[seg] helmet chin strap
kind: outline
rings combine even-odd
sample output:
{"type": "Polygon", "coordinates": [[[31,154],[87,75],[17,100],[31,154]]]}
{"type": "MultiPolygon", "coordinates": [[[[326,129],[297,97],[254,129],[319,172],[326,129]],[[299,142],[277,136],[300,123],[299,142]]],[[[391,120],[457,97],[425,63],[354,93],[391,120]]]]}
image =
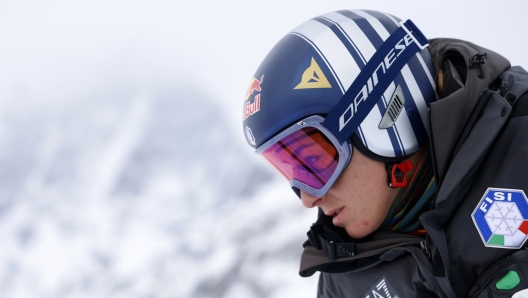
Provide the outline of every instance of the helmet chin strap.
{"type": "Polygon", "coordinates": [[[386,163],[386,167],[388,174],[388,186],[392,188],[402,188],[407,186],[407,178],[406,173],[414,168],[413,164],[408,160],[406,160],[400,163],[392,164],[386,163]]]}

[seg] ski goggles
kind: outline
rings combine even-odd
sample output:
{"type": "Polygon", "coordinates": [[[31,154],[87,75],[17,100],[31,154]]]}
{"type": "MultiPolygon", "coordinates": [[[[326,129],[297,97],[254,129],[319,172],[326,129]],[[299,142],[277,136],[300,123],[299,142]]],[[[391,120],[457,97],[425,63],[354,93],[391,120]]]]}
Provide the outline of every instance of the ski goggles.
{"type": "Polygon", "coordinates": [[[310,116],[289,127],[278,134],[259,147],[255,152],[261,155],[280,173],[289,181],[292,188],[300,196],[299,189],[313,196],[320,197],[326,194],[349,163],[352,155],[352,145],[348,142],[340,143],[333,133],[322,124],[324,118],[320,116],[310,116]]]}

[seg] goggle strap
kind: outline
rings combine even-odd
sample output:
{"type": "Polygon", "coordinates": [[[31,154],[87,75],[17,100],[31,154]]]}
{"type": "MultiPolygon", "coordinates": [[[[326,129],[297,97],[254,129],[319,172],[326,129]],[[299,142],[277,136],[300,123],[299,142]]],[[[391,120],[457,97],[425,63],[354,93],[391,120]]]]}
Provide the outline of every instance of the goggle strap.
{"type": "Polygon", "coordinates": [[[338,102],[332,109],[322,124],[323,124],[333,132],[341,143],[345,142],[356,130],[370,112],[390,84],[400,72],[406,63],[418,52],[428,46],[428,40],[410,19],[405,22],[400,23],[400,27],[389,36],[364,67],[358,76],[338,102]]]}

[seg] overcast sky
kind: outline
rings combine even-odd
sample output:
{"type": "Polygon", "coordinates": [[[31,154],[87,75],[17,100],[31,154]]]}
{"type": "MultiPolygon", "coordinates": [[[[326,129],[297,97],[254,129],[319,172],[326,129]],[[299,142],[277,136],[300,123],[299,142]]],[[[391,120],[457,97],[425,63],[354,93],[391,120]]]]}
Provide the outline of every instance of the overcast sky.
{"type": "Polygon", "coordinates": [[[469,40],[490,48],[506,56],[513,64],[528,65],[524,33],[526,27],[525,16],[528,6],[525,1],[452,1],[405,1],[401,0],[335,1],[282,1],[278,0],[258,1],[247,0],[209,1],[99,1],[26,1],[2,0],[0,6],[0,116],[4,106],[10,102],[24,100],[30,108],[59,105],[64,101],[72,101],[113,85],[134,86],[138,91],[156,88],[162,85],[194,84],[205,90],[221,102],[235,129],[241,126],[240,112],[247,84],[263,58],[277,41],[295,26],[312,17],[329,11],[348,8],[365,8],[385,11],[404,19],[411,18],[428,38],[451,37],[469,40]]]}

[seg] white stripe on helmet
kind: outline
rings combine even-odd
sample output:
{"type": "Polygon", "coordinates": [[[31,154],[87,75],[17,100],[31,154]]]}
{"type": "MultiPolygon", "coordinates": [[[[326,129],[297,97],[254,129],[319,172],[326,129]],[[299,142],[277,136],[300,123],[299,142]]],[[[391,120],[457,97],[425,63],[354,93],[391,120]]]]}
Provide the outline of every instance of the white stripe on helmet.
{"type": "Polygon", "coordinates": [[[375,30],[383,41],[385,41],[390,35],[390,34],[381,23],[378,19],[373,16],[362,10],[349,10],[367,20],[369,23],[375,30]]]}
{"type": "MultiPolygon", "coordinates": [[[[343,33],[355,48],[365,64],[369,61],[376,51],[369,39],[357,24],[349,18],[337,12],[332,12],[321,16],[333,23],[337,23],[342,29],[343,33]],[[353,36],[354,38],[353,43],[349,36],[353,36]]],[[[377,129],[373,130],[373,127],[377,127],[383,115],[381,113],[378,109],[375,108],[370,111],[367,119],[360,125],[361,129],[370,132],[365,136],[361,136],[362,142],[368,147],[372,146],[376,148],[392,149],[393,145],[388,134],[388,130],[381,130],[377,129]]],[[[382,152],[378,149],[373,150],[379,154],[386,156],[395,157],[395,150],[386,150],[382,152]]],[[[395,132],[400,150],[404,151],[404,144],[400,137],[396,126],[395,128],[395,132]]],[[[387,103],[386,98],[390,97],[392,93],[387,94],[389,95],[382,96],[384,106],[386,109],[387,103]]],[[[393,90],[395,89],[394,84],[391,84],[393,90]]]]}
{"type": "MultiPolygon", "coordinates": [[[[396,156],[394,149],[387,130],[381,130],[377,128],[383,116],[378,109],[373,109],[369,114],[365,120],[360,126],[364,132],[369,132],[365,134],[366,144],[369,149],[375,153],[383,156],[392,157],[396,156]]],[[[346,31],[356,39],[361,40],[357,43],[368,62],[377,50],[366,35],[356,23],[350,19],[336,12],[332,17],[336,20],[347,24],[346,31]],[[351,23],[354,25],[347,25],[351,23]]],[[[405,153],[405,148],[415,147],[417,143],[416,138],[412,132],[412,127],[409,121],[408,117],[401,117],[401,114],[393,127],[400,150],[405,153]]],[[[367,20],[372,27],[376,29],[378,33],[384,40],[390,36],[388,32],[378,19],[363,11],[359,10],[350,10],[354,13],[367,20]]],[[[390,98],[395,89],[394,83],[391,83],[381,98],[385,108],[387,107],[387,98],[390,98]]]]}
{"type": "Polygon", "coordinates": [[[434,90],[435,88],[436,90],[436,85],[432,76],[430,72],[429,73],[429,69],[426,65],[425,62],[420,54],[421,53],[416,53],[416,56],[420,62],[421,65],[425,72],[427,77],[428,77],[430,83],[434,90]]]}
{"type": "Polygon", "coordinates": [[[408,88],[418,109],[420,113],[421,118],[426,131],[428,130],[427,119],[427,105],[416,81],[410,69],[407,64],[402,68],[401,72],[404,78],[408,88]]]}
{"type": "MultiPolygon", "coordinates": [[[[410,121],[407,113],[406,109],[402,109],[394,125],[393,126],[398,132],[402,145],[405,149],[405,150],[408,155],[407,151],[414,151],[418,146],[418,142],[415,135],[410,121]]],[[[395,84],[392,82],[385,92],[385,97],[390,99],[392,95],[396,88],[395,84]]]]}
{"type": "MultiPolygon", "coordinates": [[[[343,92],[344,94],[355,78],[359,75],[360,70],[354,59],[338,37],[326,26],[314,20],[311,20],[303,24],[292,30],[293,34],[297,33],[309,39],[315,48],[320,50],[322,55],[326,58],[335,71],[338,78],[346,88],[343,92]],[[344,64],[342,61],[343,58],[347,60],[344,64]]],[[[386,131],[381,131],[375,135],[369,134],[369,139],[376,138],[379,143],[386,148],[392,148],[392,144],[386,131]]],[[[378,109],[373,109],[367,117],[371,122],[381,121],[381,114],[378,109]]],[[[369,142],[365,139],[366,135],[360,132],[360,137],[367,147],[369,142]]],[[[394,152],[390,152],[389,156],[394,156],[394,152]]],[[[363,127],[358,128],[361,131],[363,127]]],[[[368,127],[366,124],[364,127],[368,127]]],[[[365,35],[367,41],[368,39],[365,35]]]]}
{"type": "MultiPolygon", "coordinates": [[[[428,129],[427,122],[426,107],[426,103],[415,79],[407,64],[403,68],[401,72],[405,82],[418,109],[423,123],[426,130],[428,129]]],[[[398,132],[404,147],[411,151],[418,149],[418,143],[406,111],[404,109],[398,118],[394,126],[398,132]]],[[[390,34],[378,19],[363,11],[359,10],[353,10],[353,12],[362,17],[365,18],[383,40],[386,40],[390,34]]],[[[389,99],[395,89],[393,82],[385,92],[385,97],[389,99]]],[[[427,67],[424,62],[421,66],[429,77],[431,82],[432,77],[427,67]]],[[[399,24],[392,16],[386,14],[395,24],[399,24]]],[[[373,147],[374,146],[369,146],[371,150],[377,153],[373,147]]],[[[419,53],[417,55],[423,63],[419,53]]],[[[434,87],[434,81],[432,81],[433,89],[434,87]]],[[[371,128],[368,132],[373,131],[371,128]]]]}
{"type": "MultiPolygon", "coordinates": [[[[305,38],[321,55],[330,69],[334,71],[333,75],[342,84],[341,88],[344,93],[358,75],[360,71],[354,59],[340,39],[326,25],[314,20],[309,20],[290,32],[305,38]]],[[[361,139],[370,150],[379,155],[390,157],[396,156],[388,131],[377,129],[382,116],[378,108],[373,108],[360,126],[365,133],[360,135],[361,139]]],[[[338,28],[348,40],[365,63],[373,56],[376,50],[368,37],[354,21],[337,12],[333,12],[320,16],[333,24],[339,24],[338,28]],[[354,37],[352,41],[349,36],[354,37]]],[[[398,144],[401,151],[408,150],[413,151],[419,147],[407,113],[404,109],[393,126],[398,144]]],[[[410,70],[406,64],[406,71],[401,71],[404,79],[420,111],[420,115],[424,122],[424,116],[421,107],[426,104],[415,80],[410,70]]],[[[361,10],[353,10],[351,11],[369,22],[383,40],[387,39],[390,34],[378,19],[361,10]]],[[[385,109],[387,105],[387,100],[395,89],[395,86],[392,82],[382,96],[385,109]]],[[[430,81],[432,78],[423,60],[419,56],[420,63],[428,75],[430,81]]],[[[398,24],[392,17],[388,16],[393,21],[398,24]]]]}
{"type": "Polygon", "coordinates": [[[388,17],[391,20],[397,25],[399,26],[399,23],[401,23],[392,16],[392,15],[382,12],[379,13],[381,13],[388,17]]]}
{"type": "Polygon", "coordinates": [[[354,38],[353,42],[357,47],[361,55],[361,57],[365,59],[364,63],[366,64],[374,54],[376,50],[368,38],[354,21],[346,17],[339,13],[335,12],[331,12],[324,15],[323,16],[334,22],[338,23],[342,27],[346,35],[350,40],[349,36],[353,36],[354,38]]]}

